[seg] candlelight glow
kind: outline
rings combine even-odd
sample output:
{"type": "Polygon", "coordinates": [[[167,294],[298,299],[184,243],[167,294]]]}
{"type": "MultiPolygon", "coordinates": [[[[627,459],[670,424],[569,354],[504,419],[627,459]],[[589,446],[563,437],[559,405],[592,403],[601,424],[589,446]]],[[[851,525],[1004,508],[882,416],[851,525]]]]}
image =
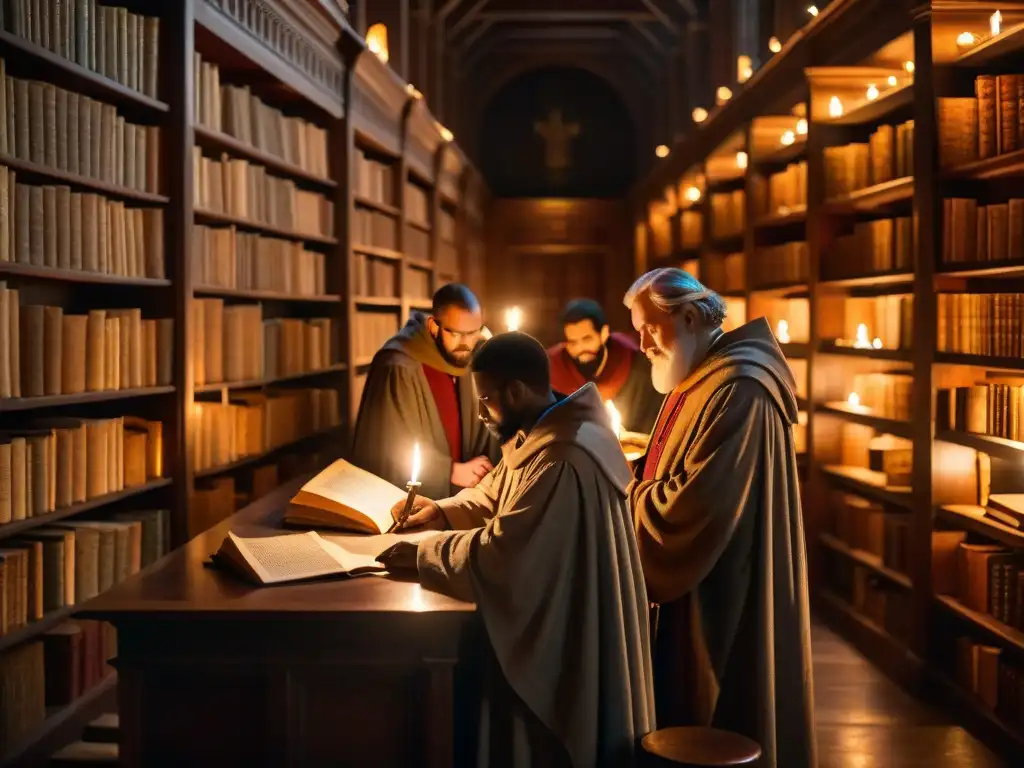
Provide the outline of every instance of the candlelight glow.
{"type": "Polygon", "coordinates": [[[1000,10],[996,10],[990,17],[990,31],[992,36],[1000,35],[1002,18],[1000,10]]]}
{"type": "Polygon", "coordinates": [[[608,415],[611,422],[611,428],[617,438],[621,437],[622,429],[622,421],[621,416],[613,402],[610,400],[606,400],[605,404],[608,415]]]}
{"type": "Polygon", "coordinates": [[[753,73],[751,57],[742,53],[737,59],[737,81],[742,84],[749,80],[753,73]]]}
{"type": "Polygon", "coordinates": [[[746,152],[742,151],[738,151],[736,154],[736,164],[738,168],[742,169],[746,169],[748,165],[748,156],[746,152]]]}
{"type": "Polygon", "coordinates": [[[970,32],[966,31],[957,36],[956,45],[961,48],[967,48],[973,46],[976,42],[976,37],[970,32]]]}
{"type": "Polygon", "coordinates": [[[414,446],[412,461],[412,466],[410,480],[410,484],[414,484],[418,482],[418,478],[421,470],[421,460],[420,447],[417,442],[414,446]]]}
{"type": "Polygon", "coordinates": [[[656,147],[655,153],[658,158],[663,158],[667,157],[670,153],[670,148],[666,145],[663,144],[656,147]]]}
{"type": "Polygon", "coordinates": [[[725,86],[722,86],[717,89],[716,94],[717,103],[721,104],[728,101],[732,96],[732,90],[725,86]]]}
{"type": "Polygon", "coordinates": [[[847,402],[851,407],[856,408],[860,407],[860,397],[856,391],[850,393],[847,399],[847,402]]]}
{"type": "Polygon", "coordinates": [[[685,195],[686,199],[691,202],[698,202],[701,198],[701,192],[699,188],[695,186],[689,186],[686,190],[685,195]]]}
{"type": "Polygon", "coordinates": [[[904,70],[909,73],[914,73],[915,69],[915,64],[913,60],[908,60],[904,62],[904,70]]]}
{"type": "Polygon", "coordinates": [[[791,340],[790,338],[788,321],[784,319],[780,319],[777,325],[776,334],[778,342],[782,344],[788,344],[791,340]]]}
{"type": "Polygon", "coordinates": [[[481,330],[481,337],[485,342],[493,337],[493,333],[488,327],[484,326],[481,330]]]}
{"type": "Polygon", "coordinates": [[[795,140],[795,135],[793,131],[785,131],[782,135],[780,140],[782,145],[787,146],[794,144],[795,140]]]}
{"type": "Polygon", "coordinates": [[[782,48],[782,44],[776,36],[772,36],[769,41],[768,45],[769,49],[772,53],[779,53],[782,48]]]}
{"type": "Polygon", "coordinates": [[[817,17],[819,13],[819,9],[814,5],[810,5],[807,9],[807,13],[813,17],[817,17]]]}
{"type": "Polygon", "coordinates": [[[505,321],[507,332],[513,332],[518,331],[520,327],[522,319],[522,313],[519,307],[511,307],[505,311],[505,321]]]}
{"type": "Polygon", "coordinates": [[[870,101],[876,100],[879,96],[879,91],[876,84],[873,83],[868,86],[866,93],[866,98],[870,101]]]}
{"type": "Polygon", "coordinates": [[[898,78],[894,75],[890,75],[887,81],[889,86],[894,87],[898,84],[898,78]]]}
{"type": "Polygon", "coordinates": [[[808,130],[808,124],[806,118],[800,118],[796,125],[796,135],[806,135],[808,130]]]}
{"type": "Polygon", "coordinates": [[[870,349],[872,346],[869,337],[867,325],[862,323],[857,326],[855,339],[853,344],[854,348],[863,349],[870,349]]]}
{"type": "Polygon", "coordinates": [[[833,118],[837,118],[842,116],[844,112],[843,104],[842,103],[838,96],[832,96],[829,103],[829,116],[833,118]]]}
{"type": "Polygon", "coordinates": [[[406,89],[407,94],[414,99],[422,99],[422,93],[417,89],[411,83],[407,84],[406,89]]]}
{"type": "Polygon", "coordinates": [[[439,125],[439,133],[443,141],[447,142],[449,143],[453,141],[454,137],[453,133],[448,128],[439,125]]]}
{"type": "Polygon", "coordinates": [[[370,26],[367,31],[366,38],[367,48],[379,58],[382,62],[386,63],[389,61],[388,38],[386,25],[382,23],[377,23],[370,26]]]}
{"type": "Polygon", "coordinates": [[[693,110],[692,114],[692,118],[695,123],[702,123],[708,118],[708,114],[707,110],[701,107],[698,107],[693,110]]]}
{"type": "Polygon", "coordinates": [[[880,338],[876,337],[872,342],[872,347],[875,349],[882,349],[883,344],[880,338]]]}

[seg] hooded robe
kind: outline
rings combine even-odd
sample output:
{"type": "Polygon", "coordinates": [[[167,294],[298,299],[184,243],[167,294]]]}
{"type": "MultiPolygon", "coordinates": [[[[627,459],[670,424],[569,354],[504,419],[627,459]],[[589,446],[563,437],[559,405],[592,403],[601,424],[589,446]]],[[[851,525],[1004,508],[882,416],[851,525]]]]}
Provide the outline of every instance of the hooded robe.
{"type": "Polygon", "coordinates": [[[765,319],[761,318],[720,336],[704,362],[675,390],[685,395],[658,459],[653,479],[643,480],[646,457],[637,463],[629,493],[649,598],[660,605],[654,660],[658,722],[661,728],[682,724],[711,725],[744,734],[762,745],[764,768],[807,768],[816,765],[806,554],[792,426],[798,419],[793,375],[765,319]]]}
{"type": "Polygon", "coordinates": [[[550,409],[527,434],[521,432],[502,447],[503,459],[477,487],[437,503],[452,531],[420,543],[417,556],[420,581],[425,586],[478,604],[498,668],[495,681],[485,687],[479,765],[486,766],[608,768],[632,765],[636,742],[654,727],[648,606],[625,490],[631,476],[595,386],[589,384],[550,409]]]}
{"type": "Polygon", "coordinates": [[[461,461],[467,461],[481,454],[496,462],[499,453],[497,444],[478,417],[477,395],[469,367],[461,368],[450,364],[441,354],[426,325],[426,315],[414,311],[406,326],[382,347],[372,360],[363,392],[353,439],[351,462],[401,488],[408,482],[411,469],[410,454],[414,442],[419,444],[421,456],[420,494],[432,498],[445,498],[461,490],[450,483],[453,460],[445,427],[423,366],[427,366],[457,379],[458,414],[461,431],[461,461]]]}
{"type": "MultiPolygon", "coordinates": [[[[654,389],[651,380],[650,364],[633,338],[625,334],[616,332],[611,334],[605,346],[607,358],[600,372],[594,380],[603,401],[612,400],[622,417],[622,428],[627,431],[648,434],[652,428],[664,397],[654,389]]],[[[551,368],[552,388],[558,392],[569,394],[576,391],[587,382],[566,349],[564,342],[549,348],[547,352],[551,368]]]]}

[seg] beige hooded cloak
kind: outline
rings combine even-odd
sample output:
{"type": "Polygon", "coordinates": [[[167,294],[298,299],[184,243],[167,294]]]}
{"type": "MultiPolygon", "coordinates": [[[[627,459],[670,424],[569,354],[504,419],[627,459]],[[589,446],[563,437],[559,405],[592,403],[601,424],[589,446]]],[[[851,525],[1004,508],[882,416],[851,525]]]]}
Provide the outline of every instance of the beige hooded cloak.
{"type": "Polygon", "coordinates": [[[489,766],[607,768],[632,765],[636,741],[654,727],[647,600],[625,492],[629,471],[595,387],[591,382],[547,412],[528,434],[521,433],[504,445],[502,462],[477,486],[438,503],[452,531],[419,544],[418,571],[423,585],[478,604],[500,671],[497,681],[486,689],[479,764],[489,766]]]}
{"type": "Polygon", "coordinates": [[[661,605],[654,658],[659,727],[686,724],[712,725],[747,735],[763,747],[763,768],[806,768],[816,765],[806,555],[792,426],[798,420],[793,376],[765,318],[759,318],[718,338],[705,362],[679,387],[687,394],[658,464],[655,479],[643,482],[644,460],[639,461],[629,493],[649,598],[661,605]]]}

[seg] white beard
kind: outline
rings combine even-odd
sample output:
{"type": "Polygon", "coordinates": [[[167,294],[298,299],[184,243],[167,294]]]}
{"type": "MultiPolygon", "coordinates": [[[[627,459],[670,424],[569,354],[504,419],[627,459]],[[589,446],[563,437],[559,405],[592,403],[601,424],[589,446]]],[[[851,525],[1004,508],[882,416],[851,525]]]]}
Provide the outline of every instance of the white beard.
{"type": "Polygon", "coordinates": [[[652,385],[657,392],[664,395],[671,393],[687,377],[681,355],[670,352],[655,356],[651,363],[651,373],[652,385]]]}

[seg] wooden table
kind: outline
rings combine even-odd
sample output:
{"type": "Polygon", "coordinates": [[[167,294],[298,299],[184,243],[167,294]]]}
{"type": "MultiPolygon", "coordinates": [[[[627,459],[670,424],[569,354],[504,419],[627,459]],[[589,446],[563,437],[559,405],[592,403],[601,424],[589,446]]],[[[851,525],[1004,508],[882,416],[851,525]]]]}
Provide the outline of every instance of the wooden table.
{"type": "Polygon", "coordinates": [[[114,623],[118,637],[117,659],[122,766],[327,766],[448,766],[464,764],[473,751],[477,713],[474,666],[485,637],[473,606],[420,588],[418,584],[377,577],[256,589],[238,578],[203,565],[230,529],[244,536],[276,533],[284,505],[301,483],[290,483],[85,606],[80,615],[114,623]]]}

